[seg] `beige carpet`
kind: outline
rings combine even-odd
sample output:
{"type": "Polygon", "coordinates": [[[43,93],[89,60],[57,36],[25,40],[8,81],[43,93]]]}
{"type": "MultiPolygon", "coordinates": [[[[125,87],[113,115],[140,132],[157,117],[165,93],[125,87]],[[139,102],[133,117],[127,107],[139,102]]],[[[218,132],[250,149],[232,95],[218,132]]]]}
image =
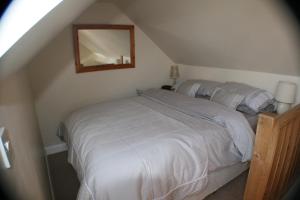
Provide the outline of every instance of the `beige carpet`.
{"type": "MultiPolygon", "coordinates": [[[[48,158],[50,173],[52,183],[55,197],[55,200],[76,200],[76,195],[80,185],[75,172],[71,165],[67,163],[67,152],[57,153],[58,154],[49,155],[48,158]]],[[[242,200],[247,176],[247,172],[244,173],[220,189],[216,192],[207,197],[205,200],[242,200]]]]}

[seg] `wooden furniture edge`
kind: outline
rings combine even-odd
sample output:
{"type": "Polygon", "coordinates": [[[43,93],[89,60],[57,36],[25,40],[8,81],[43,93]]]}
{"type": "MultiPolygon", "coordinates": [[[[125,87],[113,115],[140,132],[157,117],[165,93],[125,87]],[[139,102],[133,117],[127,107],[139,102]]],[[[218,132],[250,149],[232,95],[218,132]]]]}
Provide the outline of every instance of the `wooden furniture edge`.
{"type": "Polygon", "coordinates": [[[97,71],[111,70],[122,69],[135,68],[135,30],[134,25],[116,24],[73,24],[73,43],[74,49],[75,65],[76,73],[94,72],[97,71]],[[117,64],[108,64],[89,66],[83,66],[80,62],[79,40],[78,31],[81,29],[111,29],[124,30],[128,30],[130,33],[130,53],[131,63],[125,64],[127,63],[117,64]]]}
{"type": "Polygon", "coordinates": [[[295,167],[299,158],[300,134],[300,104],[287,112],[279,115],[268,113],[264,113],[259,116],[258,125],[256,134],[254,150],[244,195],[244,200],[280,199],[287,190],[295,169],[295,167]]]}

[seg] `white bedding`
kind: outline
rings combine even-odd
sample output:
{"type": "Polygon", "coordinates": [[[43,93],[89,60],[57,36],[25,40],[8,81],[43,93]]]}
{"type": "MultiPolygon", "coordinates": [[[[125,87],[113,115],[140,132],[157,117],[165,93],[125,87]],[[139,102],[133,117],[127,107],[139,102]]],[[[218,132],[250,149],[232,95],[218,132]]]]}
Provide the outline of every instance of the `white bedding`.
{"type": "Polygon", "coordinates": [[[204,190],[207,184],[207,175],[209,171],[213,171],[251,158],[254,134],[248,123],[240,113],[230,110],[225,107],[206,100],[201,100],[162,90],[151,90],[146,92],[142,96],[103,103],[90,106],[72,113],[65,123],[68,134],[69,161],[77,171],[81,184],[78,199],[124,200],[173,199],[183,199],[190,194],[204,190]]]}

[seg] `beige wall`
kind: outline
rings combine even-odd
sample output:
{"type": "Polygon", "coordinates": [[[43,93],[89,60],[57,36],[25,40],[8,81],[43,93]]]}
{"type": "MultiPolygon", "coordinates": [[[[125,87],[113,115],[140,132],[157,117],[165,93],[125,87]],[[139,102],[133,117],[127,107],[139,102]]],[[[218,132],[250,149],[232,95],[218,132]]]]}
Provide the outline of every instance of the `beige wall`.
{"type": "Polygon", "coordinates": [[[298,87],[297,96],[297,103],[300,103],[300,76],[292,76],[275,74],[271,73],[257,72],[241,70],[227,69],[212,67],[198,66],[194,66],[180,65],[181,78],[182,80],[191,79],[202,79],[213,80],[223,82],[230,81],[234,81],[244,83],[260,88],[270,91],[274,94],[279,80],[290,81],[296,83],[298,87]]]}
{"type": "MultiPolygon", "coordinates": [[[[85,105],[112,99],[134,95],[137,88],[141,89],[153,87],[159,87],[164,83],[168,81],[169,69],[172,62],[136,25],[135,30],[136,60],[136,68],[132,69],[128,69],[104,71],[76,74],[74,63],[72,33],[70,24],[45,48],[28,64],[31,81],[34,94],[35,104],[44,143],[47,146],[61,143],[55,135],[59,122],[63,120],[71,111],[85,105]]],[[[86,10],[75,22],[80,23],[133,24],[133,22],[112,4],[102,3],[96,3],[86,10]]]]}
{"type": "Polygon", "coordinates": [[[21,197],[17,199],[31,200],[35,199],[39,200],[50,199],[48,180],[46,170],[42,142],[34,109],[32,94],[26,72],[23,70],[13,74],[0,82],[0,126],[3,126],[7,128],[7,132],[11,142],[12,168],[6,170],[0,169],[1,175],[9,182],[6,186],[10,185],[12,194],[19,194],[21,197]]]}
{"type": "Polygon", "coordinates": [[[188,65],[240,69],[253,71],[292,75],[300,75],[300,28],[294,20],[290,13],[281,1],[277,0],[170,0],[115,0],[117,4],[132,20],[138,24],[141,28],[174,62],[181,63],[188,65]]]}

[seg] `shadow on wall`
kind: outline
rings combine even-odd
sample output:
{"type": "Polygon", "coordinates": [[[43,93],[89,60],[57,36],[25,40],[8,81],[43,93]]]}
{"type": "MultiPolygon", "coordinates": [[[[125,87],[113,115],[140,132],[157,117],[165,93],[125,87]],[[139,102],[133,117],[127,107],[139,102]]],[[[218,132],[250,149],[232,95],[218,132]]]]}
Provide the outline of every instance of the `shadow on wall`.
{"type": "Polygon", "coordinates": [[[295,0],[281,0],[284,5],[285,3],[285,6],[287,6],[296,19],[298,23],[299,27],[298,27],[300,30],[300,11],[299,2],[295,0]]]}
{"type": "MultiPolygon", "coordinates": [[[[300,10],[299,1],[293,0],[280,0],[281,3],[284,8],[288,8],[285,10],[289,11],[289,13],[294,19],[296,23],[294,23],[298,33],[296,42],[299,50],[300,52],[300,10]]],[[[299,69],[300,72],[300,63],[298,67],[299,69]]]]}

